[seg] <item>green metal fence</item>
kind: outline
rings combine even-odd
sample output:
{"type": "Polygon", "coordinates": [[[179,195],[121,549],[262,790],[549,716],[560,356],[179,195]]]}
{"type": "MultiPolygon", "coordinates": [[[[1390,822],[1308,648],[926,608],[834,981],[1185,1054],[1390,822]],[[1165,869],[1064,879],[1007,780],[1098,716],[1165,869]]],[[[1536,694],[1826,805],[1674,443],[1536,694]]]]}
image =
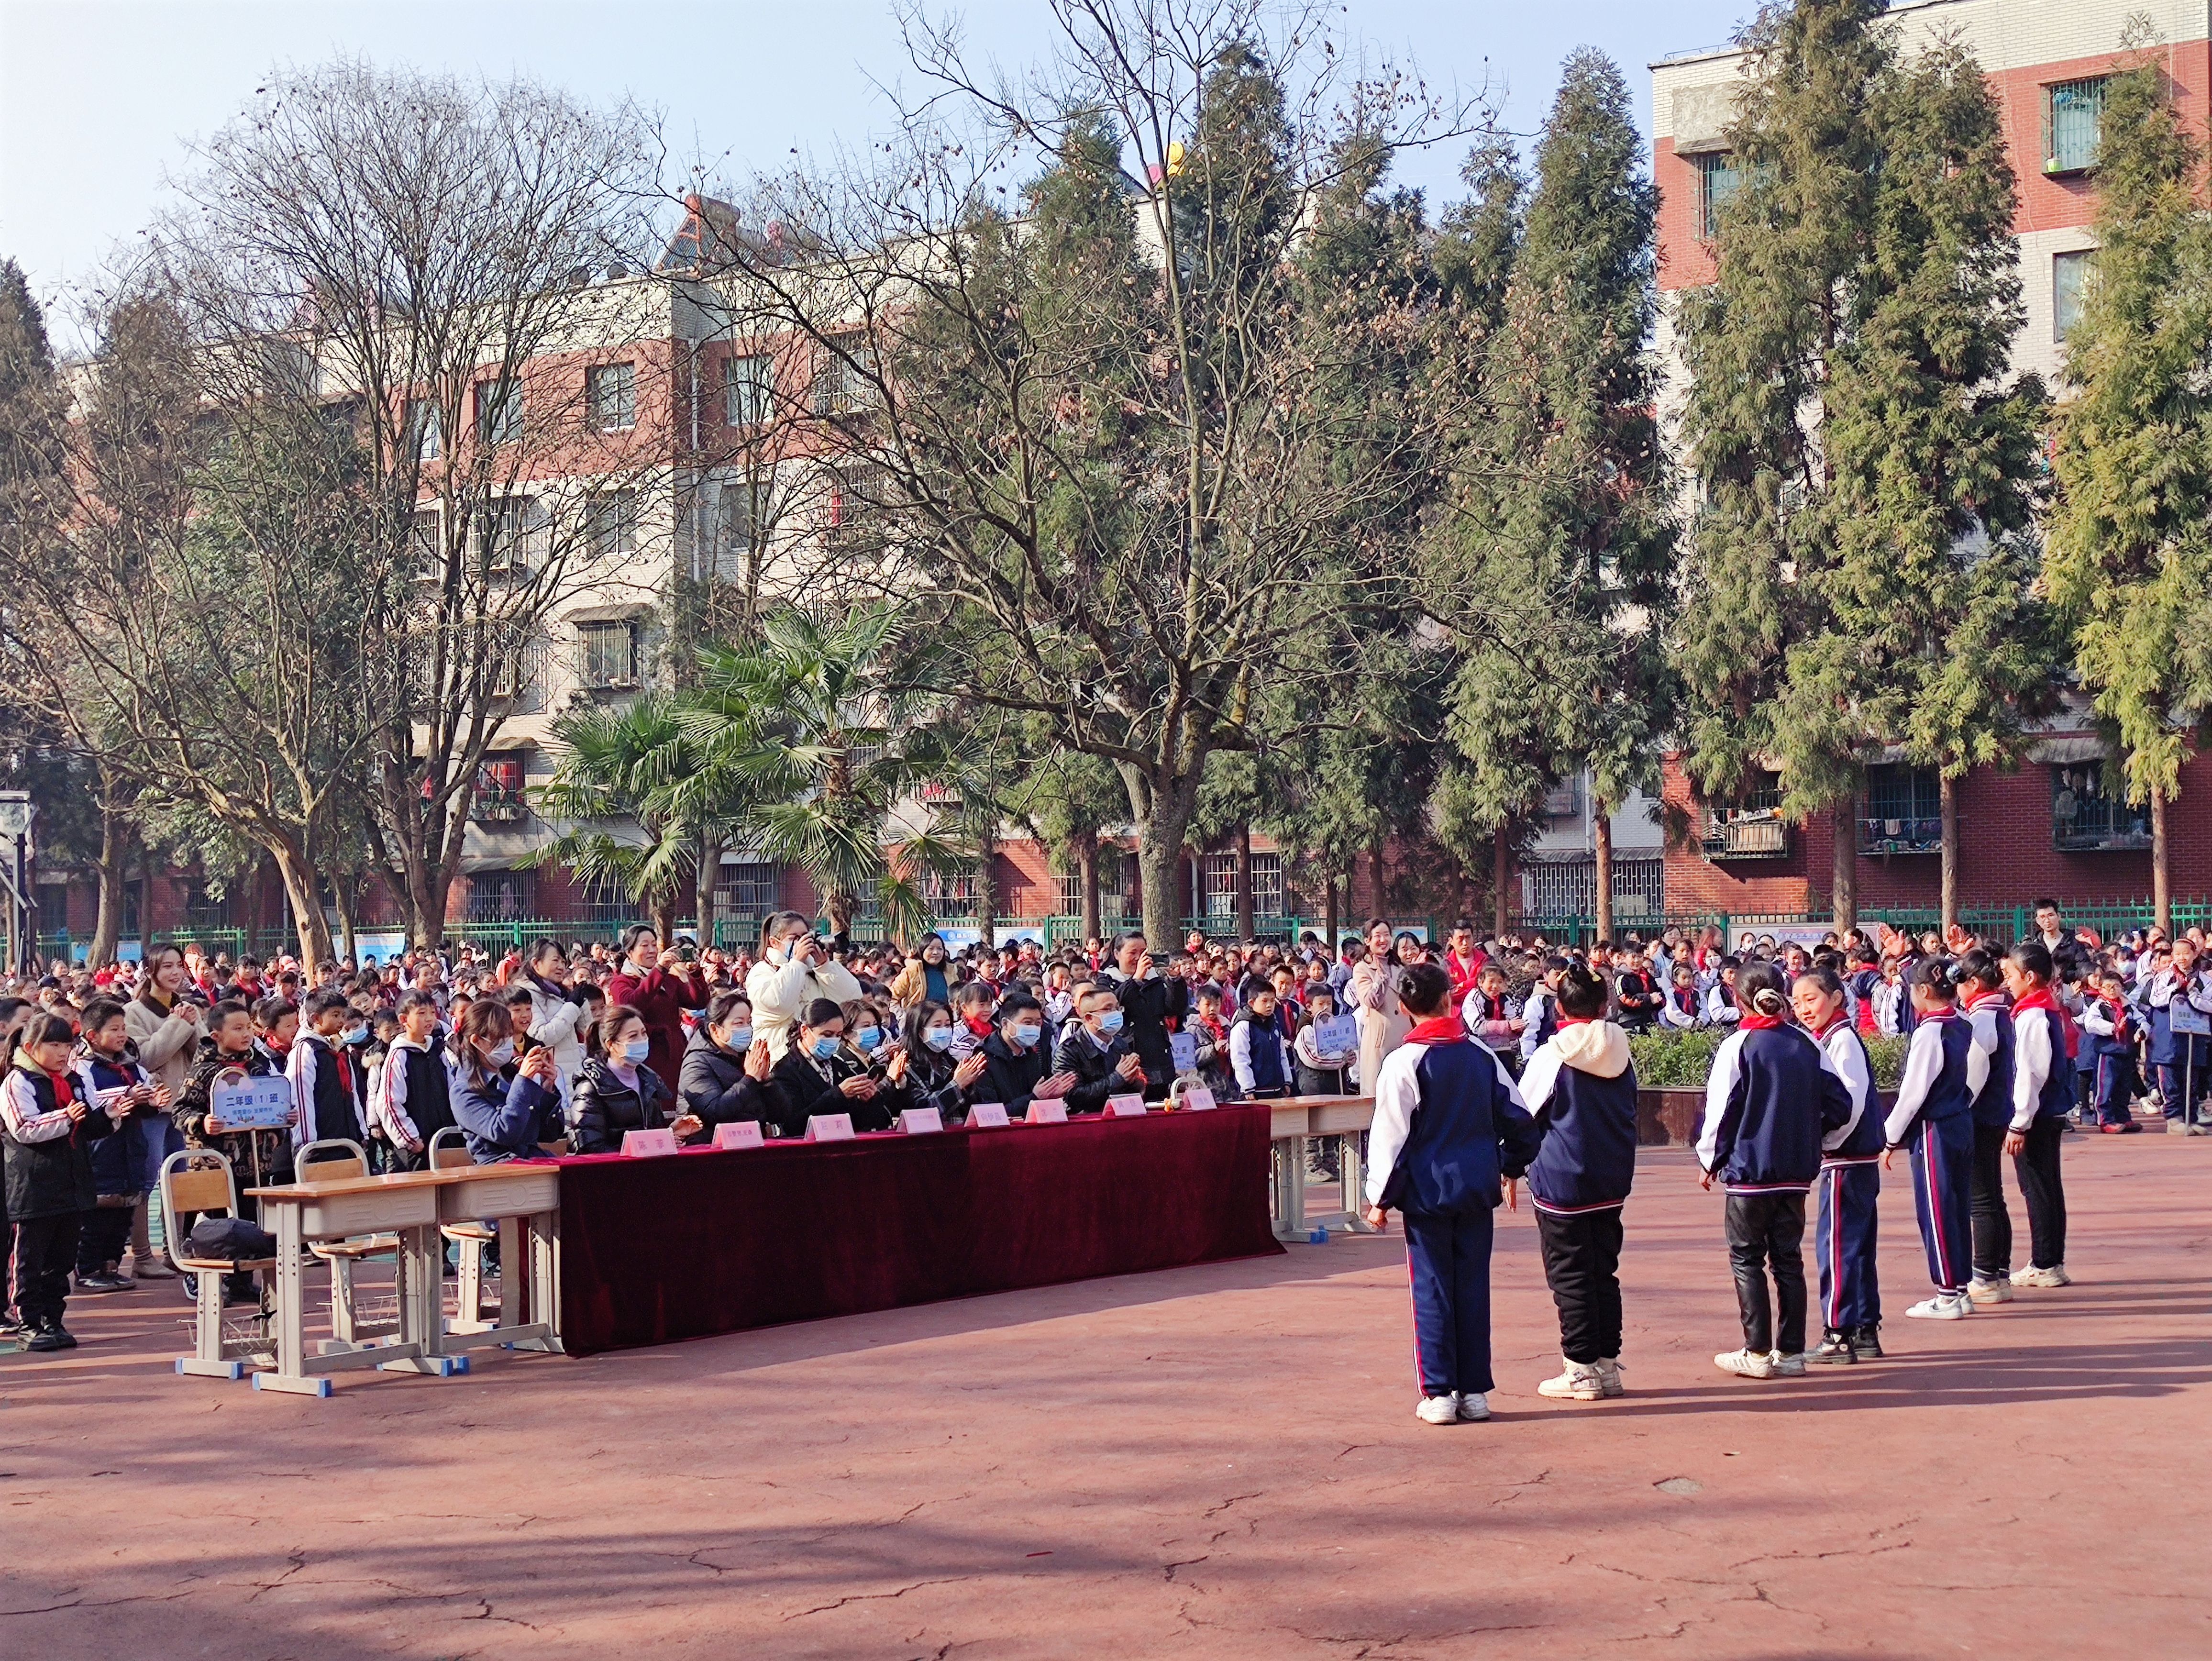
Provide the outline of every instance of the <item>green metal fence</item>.
{"type": "MultiPolygon", "coordinates": [[[[1735,914],[1715,912],[1669,913],[1660,918],[1615,919],[1615,934],[1648,939],[1668,927],[1690,930],[1717,926],[1731,944],[1743,928],[1826,927],[1832,922],[1832,912],[1735,914]]],[[[2155,904],[2147,896],[2137,900],[2057,901],[2066,928],[2091,927],[2106,940],[2131,929],[2149,928],[2155,920],[2155,904]]],[[[2007,942],[2024,937],[2033,928],[2033,905],[2025,901],[2015,906],[1961,906],[1959,916],[1962,927],[1985,938],[2007,942]]],[[[1586,915],[1539,915],[1515,918],[1515,928],[1579,946],[1595,938],[1595,919],[1586,915]]],[[[1920,934],[1941,929],[1939,909],[1875,905],[1858,909],[1862,928],[1880,922],[1904,932],[1920,934]]],[[[2212,928],[2212,898],[2199,897],[2172,904],[2172,926],[2178,931],[2198,926],[2212,928]]]]}

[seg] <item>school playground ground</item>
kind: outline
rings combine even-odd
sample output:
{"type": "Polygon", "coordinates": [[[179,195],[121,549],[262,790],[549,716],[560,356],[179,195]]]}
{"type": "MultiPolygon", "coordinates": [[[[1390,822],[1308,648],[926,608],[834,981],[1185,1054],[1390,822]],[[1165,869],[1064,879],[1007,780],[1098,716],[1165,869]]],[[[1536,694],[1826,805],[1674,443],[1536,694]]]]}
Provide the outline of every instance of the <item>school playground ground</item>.
{"type": "Polygon", "coordinates": [[[588,1360],[497,1354],[467,1378],[350,1378],[322,1402],[172,1375],[183,1301],[173,1286],[72,1305],[83,1348],[60,1358],[0,1357],[0,1654],[31,1658],[662,1657],[2156,1657],[2212,1654],[2206,1539],[2212,1518],[2212,1139],[2069,1137],[2073,1285],[1956,1324],[1900,1319],[1923,1280],[1904,1172],[1885,1191],[1889,1361],[1764,1385],[1723,1378],[1710,1356],[1737,1342],[1717,1196],[1698,1192],[1685,1152],[1651,1153],[1627,1215],[1628,1396],[1600,1405],[1547,1402],[1533,1389],[1558,1363],[1529,1217],[1501,1215],[1496,1321],[1501,1381],[1490,1424],[1432,1429],[1413,1421],[1404,1265],[1396,1238],[1296,1247],[1285,1256],[893,1312],[588,1360]]]}

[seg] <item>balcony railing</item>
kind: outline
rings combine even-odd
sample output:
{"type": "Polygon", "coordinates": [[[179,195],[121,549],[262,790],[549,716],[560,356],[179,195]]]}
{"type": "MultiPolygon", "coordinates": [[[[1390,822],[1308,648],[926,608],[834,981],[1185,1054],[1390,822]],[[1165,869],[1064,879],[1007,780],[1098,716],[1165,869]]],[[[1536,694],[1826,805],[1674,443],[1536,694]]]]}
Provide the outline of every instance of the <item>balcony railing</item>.
{"type": "Polygon", "coordinates": [[[526,804],[522,793],[514,789],[479,790],[475,800],[473,816],[477,822],[488,824],[510,824],[520,821],[526,813],[526,804]]]}
{"type": "Polygon", "coordinates": [[[1862,818],[1859,826],[1860,852],[1864,855],[1912,854],[1940,851],[1942,840],[1941,818],[1862,818]]]}
{"type": "Polygon", "coordinates": [[[1702,838],[1703,853],[1709,859],[1784,859],[1790,854],[1790,825],[1771,811],[1762,811],[1729,818],[1708,818],[1702,838]]]}
{"type": "Polygon", "coordinates": [[[2136,851],[2150,849],[2153,842],[2148,807],[2100,797],[2069,800],[2063,798],[2054,805],[2054,847],[2061,851],[2136,851]]]}

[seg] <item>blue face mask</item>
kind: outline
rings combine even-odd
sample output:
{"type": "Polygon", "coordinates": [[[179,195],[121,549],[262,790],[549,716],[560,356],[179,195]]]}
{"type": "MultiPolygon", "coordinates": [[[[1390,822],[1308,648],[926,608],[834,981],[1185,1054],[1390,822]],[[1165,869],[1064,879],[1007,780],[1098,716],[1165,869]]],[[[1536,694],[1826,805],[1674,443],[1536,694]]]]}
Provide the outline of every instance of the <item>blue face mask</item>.
{"type": "Polygon", "coordinates": [[[924,1034],[925,1043],[931,1050],[940,1052],[949,1050],[956,1036],[950,1026],[929,1028],[924,1034]]]}
{"type": "Polygon", "coordinates": [[[369,1034],[369,1028],[366,1025],[347,1028],[339,1034],[338,1042],[343,1046],[349,1047],[358,1045],[366,1042],[369,1034]]]}
{"type": "Polygon", "coordinates": [[[650,1052],[650,1042],[646,1039],[636,1039],[627,1042],[623,1047],[623,1053],[625,1059],[632,1064],[641,1063],[646,1061],[650,1052]]]}
{"type": "Polygon", "coordinates": [[[854,1036],[854,1042],[863,1052],[871,1053],[881,1044],[883,1037],[880,1028],[872,1025],[860,1028],[854,1036]]]}
{"type": "Polygon", "coordinates": [[[1024,1050],[1034,1047],[1039,1042],[1042,1029],[1037,1025],[1022,1025],[1012,1028],[1012,1036],[1016,1043],[1024,1050]]]}
{"type": "Polygon", "coordinates": [[[753,1028],[750,1025],[741,1025],[730,1028],[726,1045],[732,1050],[741,1050],[748,1048],[753,1040],[753,1028]]]}
{"type": "Polygon", "coordinates": [[[842,1045],[842,1040],[835,1035],[823,1035],[815,1039],[811,1046],[811,1052],[816,1058],[825,1061],[831,1059],[836,1056],[842,1045]]]}
{"type": "Polygon", "coordinates": [[[1117,1009],[1103,1013],[1098,1019],[1098,1031],[1110,1037],[1122,1030],[1125,1021],[1124,1013],[1117,1009]]]}

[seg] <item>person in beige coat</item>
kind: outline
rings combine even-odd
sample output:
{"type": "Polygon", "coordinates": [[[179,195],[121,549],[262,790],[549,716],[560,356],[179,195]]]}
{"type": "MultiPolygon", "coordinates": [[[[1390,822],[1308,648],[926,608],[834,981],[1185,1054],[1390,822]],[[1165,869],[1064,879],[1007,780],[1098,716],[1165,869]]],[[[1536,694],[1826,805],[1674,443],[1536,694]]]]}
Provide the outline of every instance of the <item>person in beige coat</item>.
{"type": "MultiPolygon", "coordinates": [[[[140,1063],[167,1090],[171,1103],[181,1098],[198,1044],[206,1032],[201,1007],[179,995],[191,979],[181,953],[173,946],[155,948],[142,973],[139,992],[125,1005],[125,1027],[140,1063]]],[[[131,1254],[118,1264],[118,1273],[131,1277],[167,1278],[174,1273],[151,1247],[148,1214],[155,1199],[134,1209],[131,1254]]],[[[160,1162],[185,1145],[169,1120],[169,1110],[162,1108],[143,1129],[149,1165],[141,1178],[150,1196],[157,1190],[160,1162]]]]}
{"type": "Polygon", "coordinates": [[[1363,1092],[1371,1094],[1383,1060],[1403,1042],[1413,1025],[1411,1019],[1401,1007],[1395,981],[1401,965],[1393,950],[1392,934],[1386,922],[1371,920],[1366,929],[1367,954],[1352,971],[1346,993],[1358,1024],[1360,1039],[1358,1082],[1363,1092]]]}
{"type": "Polygon", "coordinates": [[[794,911],[774,913],[763,924],[763,958],[750,970],[745,989],[753,1010],[755,1038],[767,1040],[772,1058],[780,1062],[789,1048],[796,1024],[810,1004],[821,998],[845,1006],[863,996],[863,989],[856,977],[833,958],[807,919],[794,911]]]}

